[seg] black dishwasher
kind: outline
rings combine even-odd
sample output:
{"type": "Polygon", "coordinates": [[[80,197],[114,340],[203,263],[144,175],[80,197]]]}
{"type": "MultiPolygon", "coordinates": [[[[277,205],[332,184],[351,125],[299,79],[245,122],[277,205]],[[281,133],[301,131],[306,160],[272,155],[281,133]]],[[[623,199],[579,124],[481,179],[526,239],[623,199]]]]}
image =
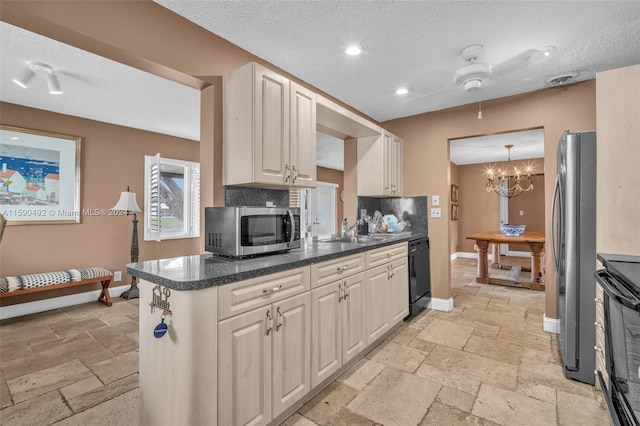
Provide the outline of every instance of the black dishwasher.
{"type": "Polygon", "coordinates": [[[422,238],[417,240],[409,241],[408,247],[409,251],[408,257],[409,273],[409,313],[408,318],[415,314],[427,306],[431,297],[429,247],[429,238],[422,238]]]}

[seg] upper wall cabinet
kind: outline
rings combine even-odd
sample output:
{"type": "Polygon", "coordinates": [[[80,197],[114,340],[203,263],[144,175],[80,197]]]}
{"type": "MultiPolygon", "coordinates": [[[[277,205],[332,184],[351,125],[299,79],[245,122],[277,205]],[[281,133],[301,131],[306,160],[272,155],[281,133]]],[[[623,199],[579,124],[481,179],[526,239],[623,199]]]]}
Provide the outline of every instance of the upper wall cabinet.
{"type": "Polygon", "coordinates": [[[281,188],[286,187],[315,187],[316,177],[316,94],[276,73],[256,63],[249,63],[223,77],[223,185],[238,185],[281,188]]]}
{"type": "Polygon", "coordinates": [[[357,192],[359,196],[382,197],[402,197],[402,155],[403,143],[402,139],[384,130],[382,135],[357,138],[357,156],[358,160],[357,167],[357,192]]]}

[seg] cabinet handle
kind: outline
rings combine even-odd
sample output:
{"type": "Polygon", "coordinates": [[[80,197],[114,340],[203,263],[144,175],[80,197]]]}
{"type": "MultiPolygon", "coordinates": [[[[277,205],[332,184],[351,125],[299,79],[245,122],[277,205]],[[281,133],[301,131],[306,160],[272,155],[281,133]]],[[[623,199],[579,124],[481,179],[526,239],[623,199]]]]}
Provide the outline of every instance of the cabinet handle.
{"type": "Polygon", "coordinates": [[[343,299],[342,293],[343,291],[342,284],[339,284],[339,297],[338,302],[340,303],[343,299]]]}
{"type": "Polygon", "coordinates": [[[276,331],[278,331],[283,324],[282,320],[283,316],[281,312],[279,305],[277,308],[276,331]]]}
{"type": "Polygon", "coordinates": [[[348,265],[346,265],[341,267],[339,266],[337,267],[337,271],[338,273],[346,271],[348,269],[348,265]]]}
{"type": "Polygon", "coordinates": [[[595,326],[601,328],[599,329],[604,329],[603,324],[598,321],[597,320],[594,324],[595,326]]]}
{"type": "Polygon", "coordinates": [[[285,178],[285,182],[288,183],[290,178],[290,169],[288,163],[287,165],[286,163],[284,172],[285,178]]]}
{"type": "Polygon", "coordinates": [[[270,309],[266,311],[266,318],[267,324],[266,335],[268,336],[272,330],[273,328],[273,323],[272,318],[271,311],[270,309]]]}
{"type": "Polygon", "coordinates": [[[346,282],[344,282],[344,295],[343,299],[347,300],[346,299],[349,295],[349,288],[346,282]]]}
{"type": "Polygon", "coordinates": [[[277,286],[269,289],[263,289],[263,294],[269,294],[274,293],[278,291],[282,288],[282,284],[281,284],[277,286]]]}
{"type": "Polygon", "coordinates": [[[596,352],[603,353],[603,351],[600,347],[596,345],[595,347],[594,345],[594,349],[596,352]]]}
{"type": "Polygon", "coordinates": [[[292,166],[292,174],[293,178],[292,179],[292,183],[296,183],[295,182],[298,176],[298,172],[295,166],[292,166]]]}
{"type": "Polygon", "coordinates": [[[603,300],[596,297],[595,299],[594,299],[597,304],[603,304],[603,300]]]}

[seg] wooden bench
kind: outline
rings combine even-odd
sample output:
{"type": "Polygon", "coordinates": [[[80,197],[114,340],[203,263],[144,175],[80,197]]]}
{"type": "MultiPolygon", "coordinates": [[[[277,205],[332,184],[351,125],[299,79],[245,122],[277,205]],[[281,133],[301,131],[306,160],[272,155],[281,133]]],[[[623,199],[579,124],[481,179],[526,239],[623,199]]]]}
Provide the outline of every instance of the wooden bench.
{"type": "Polygon", "coordinates": [[[39,292],[100,282],[103,287],[97,301],[104,303],[107,306],[112,306],[110,295],[108,289],[113,276],[112,272],[104,268],[98,267],[90,267],[88,268],[72,269],[47,273],[42,273],[0,278],[0,298],[39,292]]]}

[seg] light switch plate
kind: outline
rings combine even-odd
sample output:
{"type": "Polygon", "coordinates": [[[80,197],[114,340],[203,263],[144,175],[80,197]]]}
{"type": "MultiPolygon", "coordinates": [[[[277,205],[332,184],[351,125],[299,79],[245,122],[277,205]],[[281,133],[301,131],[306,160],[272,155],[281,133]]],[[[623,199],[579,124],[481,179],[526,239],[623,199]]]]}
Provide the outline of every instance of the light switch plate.
{"type": "Polygon", "coordinates": [[[439,200],[439,195],[432,195],[432,206],[438,206],[440,205],[439,200]]]}
{"type": "Polygon", "coordinates": [[[114,282],[117,282],[122,280],[122,271],[115,271],[114,274],[114,282]]]}
{"type": "Polygon", "coordinates": [[[441,218],[441,208],[431,208],[431,218],[441,218]]]}
{"type": "Polygon", "coordinates": [[[519,210],[519,215],[522,216],[524,215],[524,210],[519,210]]]}

